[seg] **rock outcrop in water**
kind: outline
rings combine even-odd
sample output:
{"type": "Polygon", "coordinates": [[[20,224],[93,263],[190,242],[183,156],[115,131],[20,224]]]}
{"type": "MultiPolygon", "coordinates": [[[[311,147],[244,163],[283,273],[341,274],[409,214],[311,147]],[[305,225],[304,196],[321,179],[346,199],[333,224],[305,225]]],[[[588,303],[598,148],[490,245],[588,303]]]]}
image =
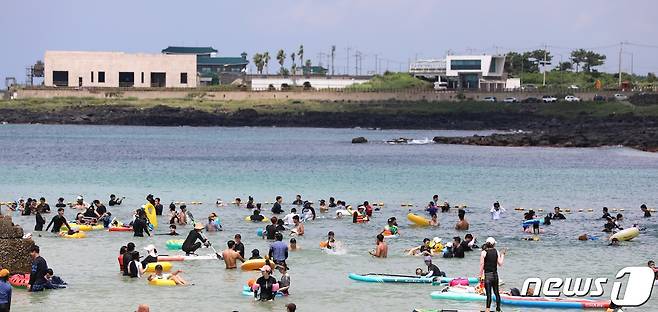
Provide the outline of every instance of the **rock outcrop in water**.
{"type": "Polygon", "coordinates": [[[369,141],[364,137],[355,137],[357,138],[353,138],[351,142],[354,144],[366,143],[369,141]]]}
{"type": "Polygon", "coordinates": [[[24,232],[20,226],[14,225],[10,216],[4,216],[0,215],[0,266],[9,270],[13,274],[22,274],[29,273],[31,269],[31,264],[32,260],[29,254],[29,250],[34,244],[33,239],[23,239],[24,232]]]}

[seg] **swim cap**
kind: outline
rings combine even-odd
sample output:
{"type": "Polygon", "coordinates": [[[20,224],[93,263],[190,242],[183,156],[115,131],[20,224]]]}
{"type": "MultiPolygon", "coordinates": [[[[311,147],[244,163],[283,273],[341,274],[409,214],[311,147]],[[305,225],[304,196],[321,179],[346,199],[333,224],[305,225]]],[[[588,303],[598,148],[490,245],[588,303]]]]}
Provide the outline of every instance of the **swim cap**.
{"type": "Polygon", "coordinates": [[[486,240],[486,244],[487,243],[494,245],[496,244],[496,240],[492,237],[488,237],[486,240]]]}

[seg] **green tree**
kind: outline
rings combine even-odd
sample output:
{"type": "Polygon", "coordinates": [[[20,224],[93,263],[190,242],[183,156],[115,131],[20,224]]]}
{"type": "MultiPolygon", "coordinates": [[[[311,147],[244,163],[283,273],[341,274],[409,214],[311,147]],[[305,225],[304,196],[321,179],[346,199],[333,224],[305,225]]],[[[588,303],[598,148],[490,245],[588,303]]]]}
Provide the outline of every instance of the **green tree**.
{"type": "Polygon", "coordinates": [[[296,73],[296,65],[295,60],[296,56],[295,52],[294,52],[290,54],[290,56],[292,61],[291,70],[291,74],[294,76],[296,73]]]}
{"type": "Polygon", "coordinates": [[[515,52],[509,52],[506,54],[506,58],[504,68],[505,72],[511,73],[513,75],[517,75],[522,72],[521,71],[521,65],[523,61],[523,57],[524,56],[519,53],[515,52]]]}
{"type": "Polygon", "coordinates": [[[280,65],[280,70],[281,74],[283,72],[282,70],[285,62],[286,56],[286,54],[284,50],[282,49],[280,49],[277,53],[276,59],[280,65]]]}
{"type": "Polygon", "coordinates": [[[300,59],[300,65],[303,66],[304,64],[304,49],[303,45],[300,45],[300,46],[297,53],[300,59]]]}
{"type": "Polygon", "coordinates": [[[255,53],[252,58],[253,62],[257,69],[258,74],[262,74],[262,72],[264,65],[263,59],[263,55],[259,53],[255,53]]]}
{"type": "Polygon", "coordinates": [[[579,49],[571,52],[571,61],[576,67],[576,73],[580,72],[579,71],[580,64],[581,64],[585,63],[587,51],[583,49],[579,49]]]}
{"type": "Polygon", "coordinates": [[[657,81],[655,73],[649,72],[647,75],[647,82],[652,83],[656,82],[657,81]]]}
{"type": "Polygon", "coordinates": [[[591,72],[593,69],[593,67],[599,66],[604,64],[606,57],[605,55],[596,53],[593,51],[586,51],[585,57],[584,60],[583,70],[587,72],[591,72]]]}
{"type": "Polygon", "coordinates": [[[567,61],[566,61],[558,64],[558,70],[561,71],[571,71],[573,67],[573,65],[571,62],[567,61]]]}
{"type": "Polygon", "coordinates": [[[268,66],[269,64],[270,59],[271,61],[271,57],[268,52],[267,51],[263,53],[262,57],[264,66],[266,70],[266,74],[269,74],[268,66]]]}

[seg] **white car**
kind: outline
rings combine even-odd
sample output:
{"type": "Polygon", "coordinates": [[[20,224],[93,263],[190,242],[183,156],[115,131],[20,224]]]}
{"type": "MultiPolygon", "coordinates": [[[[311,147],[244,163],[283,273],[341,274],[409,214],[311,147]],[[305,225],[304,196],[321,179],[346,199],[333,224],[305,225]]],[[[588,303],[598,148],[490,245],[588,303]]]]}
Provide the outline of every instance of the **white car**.
{"type": "Polygon", "coordinates": [[[622,94],[614,94],[615,101],[616,100],[621,101],[626,100],[629,98],[626,95],[622,94]]]}
{"type": "Polygon", "coordinates": [[[575,96],[569,95],[565,97],[564,100],[568,102],[580,102],[581,100],[581,99],[575,96]]]}
{"type": "Polygon", "coordinates": [[[513,97],[508,97],[504,99],[503,102],[508,103],[516,103],[518,102],[517,98],[513,97]]]}
{"type": "Polygon", "coordinates": [[[574,84],[571,85],[567,88],[572,89],[576,90],[579,89],[579,86],[578,86],[574,84]]]}
{"type": "Polygon", "coordinates": [[[488,96],[484,98],[483,101],[486,102],[495,102],[497,101],[496,97],[492,96],[488,96]]]}
{"type": "Polygon", "coordinates": [[[553,103],[558,101],[558,99],[557,98],[553,96],[548,96],[546,95],[542,97],[542,101],[545,103],[553,103]]]}

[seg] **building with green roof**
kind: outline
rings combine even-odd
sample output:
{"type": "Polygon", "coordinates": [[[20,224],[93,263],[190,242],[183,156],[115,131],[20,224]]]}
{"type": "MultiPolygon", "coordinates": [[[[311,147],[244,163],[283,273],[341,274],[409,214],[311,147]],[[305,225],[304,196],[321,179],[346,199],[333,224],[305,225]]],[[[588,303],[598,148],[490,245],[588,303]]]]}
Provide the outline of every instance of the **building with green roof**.
{"type": "Polygon", "coordinates": [[[216,56],[217,50],[212,47],[184,47],[170,46],[161,51],[165,54],[192,54],[197,56],[197,73],[201,84],[225,84],[230,83],[237,79],[242,78],[246,75],[246,68],[249,62],[247,59],[247,54],[243,52],[239,57],[220,57],[216,56]]]}

